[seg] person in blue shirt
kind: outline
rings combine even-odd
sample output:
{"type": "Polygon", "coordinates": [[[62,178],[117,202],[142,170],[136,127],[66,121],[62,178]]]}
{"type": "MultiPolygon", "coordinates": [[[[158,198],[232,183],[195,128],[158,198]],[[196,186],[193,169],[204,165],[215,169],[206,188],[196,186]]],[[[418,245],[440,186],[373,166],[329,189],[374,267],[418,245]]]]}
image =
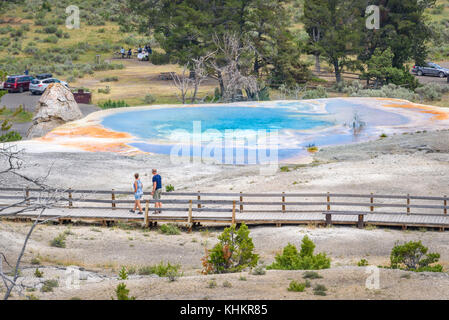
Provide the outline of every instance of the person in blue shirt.
{"type": "MultiPolygon", "coordinates": [[[[154,201],[155,200],[159,200],[161,199],[162,187],[162,181],[161,176],[157,173],[157,169],[152,169],[153,179],[152,177],[153,189],[152,193],[154,201]]],[[[161,202],[155,202],[155,208],[161,208],[162,206],[161,202]]],[[[156,210],[153,214],[161,213],[161,210],[156,210]]]]}
{"type": "Polygon", "coordinates": [[[131,209],[130,211],[131,213],[135,213],[135,211],[138,207],[139,211],[138,214],[143,214],[142,208],[140,202],[141,198],[142,200],[143,192],[143,185],[139,178],[139,174],[137,173],[134,174],[135,180],[133,186],[134,193],[135,199],[134,209],[131,209]]]}

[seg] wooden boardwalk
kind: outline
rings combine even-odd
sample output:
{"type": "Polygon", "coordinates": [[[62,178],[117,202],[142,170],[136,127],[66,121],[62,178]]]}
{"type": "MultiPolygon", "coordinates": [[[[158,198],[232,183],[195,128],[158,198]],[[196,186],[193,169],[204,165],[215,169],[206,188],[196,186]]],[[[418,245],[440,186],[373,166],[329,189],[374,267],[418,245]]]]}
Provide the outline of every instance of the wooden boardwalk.
{"type": "MultiPolygon", "coordinates": [[[[285,224],[330,224],[353,225],[359,225],[361,218],[364,225],[397,226],[404,228],[411,227],[422,227],[437,228],[441,230],[449,229],[449,221],[447,196],[438,197],[401,195],[346,194],[323,193],[319,194],[291,194],[220,193],[182,192],[164,193],[161,201],[164,207],[160,214],[153,214],[153,200],[148,200],[151,196],[146,194],[142,203],[147,209],[144,215],[132,214],[128,210],[133,204],[131,192],[110,190],[68,190],[62,191],[58,207],[47,209],[41,218],[46,219],[52,218],[62,221],[73,221],[77,220],[101,222],[105,224],[118,221],[133,221],[140,222],[147,226],[159,222],[173,222],[186,223],[191,226],[197,223],[211,223],[230,224],[235,223],[258,224],[274,224],[279,226],[285,224]]],[[[0,189],[0,208],[19,201],[31,204],[35,201],[41,201],[39,190],[15,188],[0,189]]],[[[36,218],[37,212],[28,212],[12,215],[7,209],[0,212],[0,217],[10,218],[31,219],[36,218]]]]}

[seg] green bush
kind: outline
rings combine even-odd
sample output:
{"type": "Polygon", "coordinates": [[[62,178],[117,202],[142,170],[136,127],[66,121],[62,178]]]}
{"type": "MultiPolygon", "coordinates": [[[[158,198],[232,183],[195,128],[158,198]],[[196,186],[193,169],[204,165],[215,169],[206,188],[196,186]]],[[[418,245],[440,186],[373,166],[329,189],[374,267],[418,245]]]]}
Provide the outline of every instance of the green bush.
{"type": "Polygon", "coordinates": [[[58,281],[56,280],[45,280],[41,289],[42,292],[52,292],[54,288],[58,287],[59,285],[58,281]]]}
{"type": "Polygon", "coordinates": [[[0,142],[2,143],[6,142],[10,142],[22,140],[22,137],[18,132],[14,131],[10,131],[2,135],[0,135],[0,142]]]}
{"type": "Polygon", "coordinates": [[[238,272],[246,268],[252,268],[256,266],[259,259],[258,255],[253,253],[254,247],[252,240],[249,236],[249,228],[243,223],[237,231],[235,224],[225,229],[224,231],[218,238],[219,242],[209,251],[206,250],[206,254],[202,261],[204,274],[215,273],[223,273],[238,272]]]}
{"type": "Polygon", "coordinates": [[[392,250],[390,256],[390,267],[394,269],[401,269],[409,271],[424,272],[424,271],[433,272],[443,272],[443,267],[439,264],[435,264],[439,261],[440,255],[439,253],[428,253],[428,248],[423,245],[420,241],[414,242],[413,240],[402,245],[396,244],[392,250]]]}
{"type": "Polygon", "coordinates": [[[275,258],[275,262],[271,265],[266,268],[268,269],[291,270],[318,270],[323,269],[330,268],[330,258],[327,257],[325,253],[320,253],[316,255],[312,254],[314,253],[315,244],[306,236],[303,237],[301,246],[301,250],[298,254],[297,248],[293,244],[288,244],[283,250],[283,254],[277,254],[275,258]]]}
{"type": "Polygon", "coordinates": [[[98,106],[103,109],[118,108],[129,107],[129,106],[125,101],[121,100],[115,101],[111,100],[108,100],[102,103],[101,104],[100,102],[98,106]]]}
{"type": "Polygon", "coordinates": [[[44,42],[49,43],[56,44],[58,42],[59,38],[55,35],[52,35],[48,36],[49,37],[43,39],[44,42]]]}
{"type": "Polygon", "coordinates": [[[119,283],[115,291],[117,299],[118,300],[134,300],[137,299],[133,296],[129,297],[129,289],[126,288],[126,284],[124,283],[119,283]]]}
{"type": "Polygon", "coordinates": [[[34,276],[38,278],[42,278],[43,276],[43,272],[39,271],[39,270],[37,267],[34,273],[34,276]]]}
{"type": "Polygon", "coordinates": [[[144,103],[149,104],[153,104],[156,100],[156,99],[153,95],[149,94],[147,94],[144,99],[144,103]]]}
{"type": "Polygon", "coordinates": [[[117,76],[113,76],[111,77],[107,77],[99,81],[104,82],[115,82],[119,80],[117,76]]]}
{"type": "Polygon", "coordinates": [[[128,273],[127,269],[123,266],[120,271],[118,275],[121,280],[127,280],[128,278],[128,273]]]}
{"type": "Polygon", "coordinates": [[[326,293],[327,289],[324,285],[320,284],[318,284],[314,287],[313,291],[314,289],[314,295],[324,296],[328,295],[326,293]]]}
{"type": "Polygon", "coordinates": [[[166,188],[166,192],[173,192],[175,189],[173,185],[170,184],[165,187],[166,188]]]}
{"type": "Polygon", "coordinates": [[[368,261],[366,259],[362,259],[356,264],[360,267],[368,266],[368,261]]]}
{"type": "Polygon", "coordinates": [[[433,101],[437,101],[441,100],[443,94],[449,92],[449,85],[444,85],[436,83],[428,83],[430,84],[426,84],[421,87],[417,88],[415,91],[420,97],[423,100],[433,101]]]}
{"type": "Polygon", "coordinates": [[[65,248],[66,246],[66,241],[65,243],[66,238],[66,234],[62,233],[61,233],[50,242],[50,244],[52,247],[65,248]]]}
{"type": "Polygon", "coordinates": [[[180,276],[179,271],[181,266],[179,264],[173,265],[169,263],[165,264],[163,262],[159,262],[161,263],[151,266],[144,266],[140,268],[139,267],[138,274],[141,275],[148,275],[155,274],[159,276],[160,277],[167,277],[180,276]]]}
{"type": "Polygon", "coordinates": [[[106,88],[100,88],[98,89],[98,93],[107,94],[108,94],[112,91],[111,90],[109,86],[104,87],[106,88]]]}
{"type": "Polygon", "coordinates": [[[288,291],[297,292],[302,292],[304,291],[306,287],[306,283],[300,283],[294,280],[290,282],[288,289],[288,291]]]}
{"type": "Polygon", "coordinates": [[[328,98],[328,96],[327,92],[325,88],[321,86],[318,86],[316,89],[312,90],[308,90],[302,95],[301,99],[313,99],[328,98]]]}
{"type": "Polygon", "coordinates": [[[170,224],[162,224],[159,229],[161,233],[168,235],[177,235],[181,234],[181,232],[179,228],[176,225],[172,224],[168,223],[170,224]]]}
{"type": "Polygon", "coordinates": [[[303,274],[303,278],[306,279],[319,279],[323,277],[316,272],[312,271],[307,271],[303,274]]]}

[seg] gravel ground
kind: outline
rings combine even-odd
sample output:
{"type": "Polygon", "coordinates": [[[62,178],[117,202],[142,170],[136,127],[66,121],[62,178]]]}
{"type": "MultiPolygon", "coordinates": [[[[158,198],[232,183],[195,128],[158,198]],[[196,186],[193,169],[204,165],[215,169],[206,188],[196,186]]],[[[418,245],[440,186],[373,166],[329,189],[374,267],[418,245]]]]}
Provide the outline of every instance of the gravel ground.
{"type": "MultiPolygon", "coordinates": [[[[415,273],[396,270],[380,269],[380,288],[375,290],[366,289],[365,284],[369,275],[364,267],[357,267],[357,262],[364,257],[372,265],[388,265],[390,251],[396,241],[420,240],[433,251],[441,253],[441,262],[447,268],[449,264],[449,250],[446,233],[415,231],[403,231],[386,229],[364,230],[345,227],[323,228],[299,227],[295,226],[278,228],[272,227],[250,227],[256,250],[264,264],[270,264],[276,255],[288,242],[298,246],[303,236],[307,234],[316,244],[316,252],[326,252],[332,259],[332,269],[318,271],[323,278],[312,281],[312,286],[323,283],[328,289],[326,298],[315,296],[311,287],[302,293],[288,292],[287,288],[291,280],[302,281],[303,271],[267,271],[266,275],[255,276],[246,272],[223,275],[200,275],[201,267],[200,259],[204,254],[204,247],[212,247],[221,228],[195,231],[171,236],[161,234],[155,230],[149,231],[83,226],[62,227],[45,225],[38,228],[33,236],[24,259],[21,282],[35,288],[32,294],[42,299],[70,299],[74,297],[85,299],[110,299],[119,281],[117,276],[121,266],[133,266],[138,270],[140,266],[153,265],[161,261],[180,264],[183,275],[175,282],[169,283],[165,277],[132,275],[126,282],[131,294],[140,299],[353,299],[449,299],[449,275],[445,273],[415,273]],[[81,267],[80,289],[66,286],[66,265],[81,267]],[[54,248],[49,245],[50,240],[65,230],[70,230],[65,248],[54,248]],[[39,292],[44,280],[55,279],[59,281],[59,287],[48,293],[39,292]],[[38,266],[30,266],[31,258],[39,257],[42,264],[38,266]],[[43,278],[35,278],[34,273],[36,267],[44,274],[43,278]],[[217,288],[208,288],[211,281],[216,281],[217,288]],[[230,282],[231,286],[224,287],[224,282],[230,282]]],[[[0,227],[0,248],[10,257],[14,256],[29,225],[22,223],[1,222],[0,227]]],[[[24,298],[15,293],[14,299],[24,298]]]]}

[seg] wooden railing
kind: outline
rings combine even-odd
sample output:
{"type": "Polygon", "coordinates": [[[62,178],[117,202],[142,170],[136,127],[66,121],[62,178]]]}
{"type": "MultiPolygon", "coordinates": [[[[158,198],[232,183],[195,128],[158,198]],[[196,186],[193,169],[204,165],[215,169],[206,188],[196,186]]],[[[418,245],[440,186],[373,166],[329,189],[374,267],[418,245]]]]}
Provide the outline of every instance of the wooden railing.
{"type": "MultiPolygon", "coordinates": [[[[162,221],[187,222],[190,226],[202,222],[241,223],[275,223],[279,225],[286,223],[320,223],[329,225],[333,223],[356,224],[362,228],[368,217],[380,217],[377,222],[368,222],[373,224],[394,226],[401,225],[404,229],[408,226],[439,227],[441,231],[449,227],[447,196],[429,196],[377,194],[325,193],[247,193],[195,192],[163,192],[161,200],[153,200],[150,192],[145,192],[142,201],[146,215],[137,217],[124,214],[122,210],[131,208],[134,203],[133,192],[116,190],[85,190],[81,189],[49,190],[22,188],[0,188],[0,209],[15,203],[20,203],[20,206],[31,206],[49,196],[58,199],[56,207],[70,209],[95,209],[88,214],[82,212],[66,213],[61,219],[80,219],[99,220],[105,223],[117,220],[128,220],[144,221],[145,226],[162,221]],[[163,202],[162,215],[149,215],[150,205],[156,202],[163,202]],[[358,216],[358,221],[338,218],[332,216],[358,216]],[[383,215],[388,215],[388,222],[381,222],[383,215]],[[305,214],[306,218],[299,218],[294,213],[305,214]],[[320,213],[312,218],[307,218],[314,213],[320,213]],[[407,216],[407,222],[403,222],[402,216],[407,216]]],[[[7,210],[3,210],[0,216],[8,216],[7,210]]],[[[27,213],[26,218],[32,218],[34,213],[27,213]]]]}

